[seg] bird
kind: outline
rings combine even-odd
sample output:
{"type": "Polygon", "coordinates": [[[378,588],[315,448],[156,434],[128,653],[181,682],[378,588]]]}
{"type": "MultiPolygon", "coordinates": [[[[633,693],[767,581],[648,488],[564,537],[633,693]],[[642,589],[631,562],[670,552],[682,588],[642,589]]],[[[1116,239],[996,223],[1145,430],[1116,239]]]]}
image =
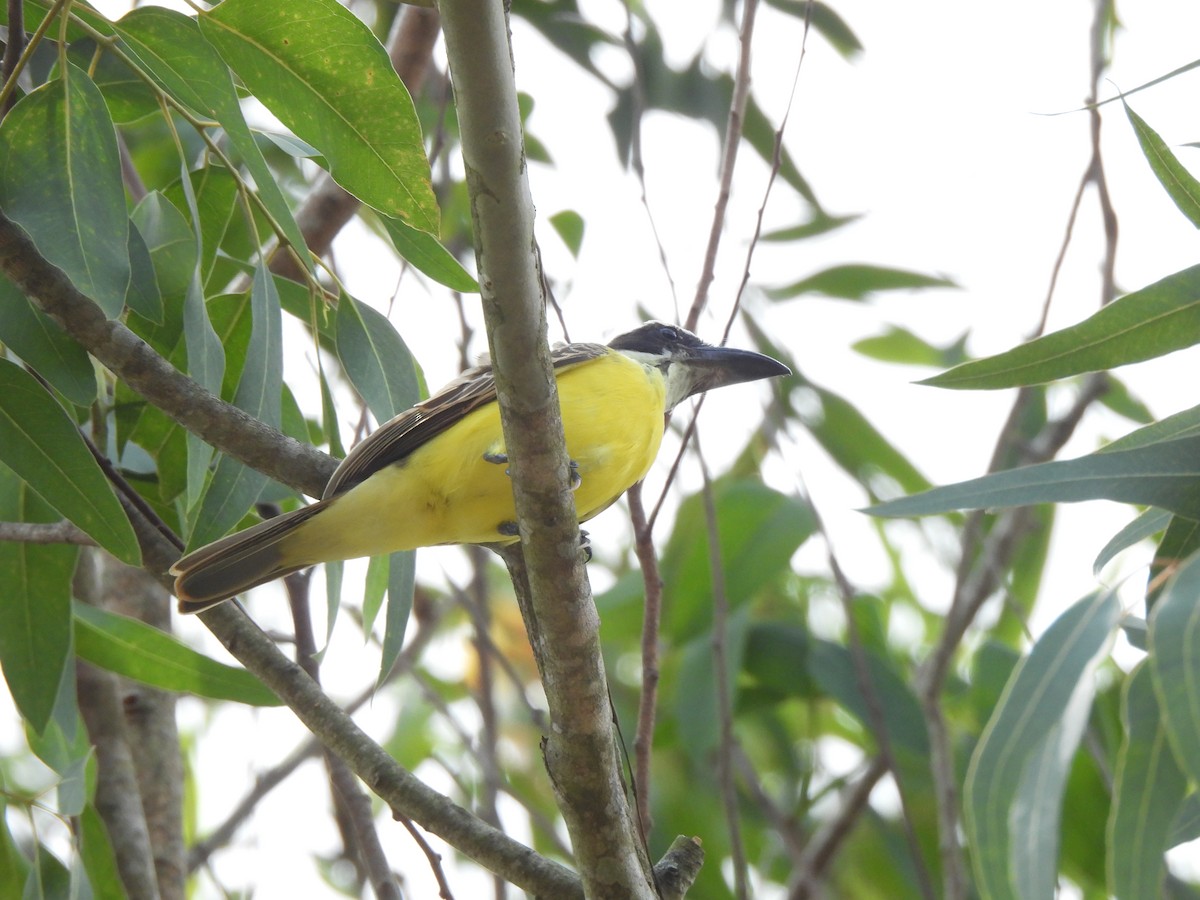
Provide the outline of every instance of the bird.
{"type": "MultiPolygon", "coordinates": [[[[331,477],[320,500],[229,535],[183,556],[170,568],[181,613],[198,613],[259,585],[317,564],[446,544],[506,545],[520,540],[492,369],[486,364],[468,370],[437,393],[381,425],[348,453],[331,477]]],[[[578,519],[582,524],[605,509],[648,473],[659,451],[668,412],[688,397],[722,386],[788,375],[791,369],[771,357],[756,352],[708,344],[684,328],[654,320],[604,343],[569,343],[553,349],[552,354],[578,519]]]]}

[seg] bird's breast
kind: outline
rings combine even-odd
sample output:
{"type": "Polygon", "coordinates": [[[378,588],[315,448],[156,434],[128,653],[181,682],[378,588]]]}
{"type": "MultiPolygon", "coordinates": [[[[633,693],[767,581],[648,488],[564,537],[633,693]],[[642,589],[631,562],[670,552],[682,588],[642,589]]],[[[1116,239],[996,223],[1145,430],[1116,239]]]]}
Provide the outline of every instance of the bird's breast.
{"type": "MultiPolygon", "coordinates": [[[[377,554],[440,544],[512,541],[511,526],[516,517],[498,407],[494,402],[478,408],[410,454],[402,463],[384,468],[338,497],[319,518],[321,524],[295,540],[294,554],[311,562],[339,558],[351,544],[356,552],[347,555],[377,554]]],[[[580,481],[574,496],[580,522],[600,512],[647,473],[657,454],[663,433],[665,388],[659,372],[614,352],[558,372],[558,387],[568,454],[576,464],[580,481]]]]}

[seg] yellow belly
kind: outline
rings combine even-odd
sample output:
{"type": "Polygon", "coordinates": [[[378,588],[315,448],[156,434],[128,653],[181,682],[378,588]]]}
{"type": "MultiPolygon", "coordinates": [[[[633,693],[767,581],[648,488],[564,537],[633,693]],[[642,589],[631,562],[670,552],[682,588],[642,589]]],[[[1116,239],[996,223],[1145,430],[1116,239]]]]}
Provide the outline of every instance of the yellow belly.
{"type": "MultiPolygon", "coordinates": [[[[287,560],[307,564],[441,544],[514,541],[499,530],[502,524],[516,521],[511,484],[505,465],[486,461],[485,456],[504,452],[498,405],[490,402],[413,452],[403,463],[388,466],[337,498],[287,539],[283,551],[287,560]]],[[[646,474],[657,455],[663,433],[664,385],[660,374],[616,352],[558,373],[558,384],[568,454],[577,464],[581,481],[574,498],[581,523],[601,511],[646,474]]]]}

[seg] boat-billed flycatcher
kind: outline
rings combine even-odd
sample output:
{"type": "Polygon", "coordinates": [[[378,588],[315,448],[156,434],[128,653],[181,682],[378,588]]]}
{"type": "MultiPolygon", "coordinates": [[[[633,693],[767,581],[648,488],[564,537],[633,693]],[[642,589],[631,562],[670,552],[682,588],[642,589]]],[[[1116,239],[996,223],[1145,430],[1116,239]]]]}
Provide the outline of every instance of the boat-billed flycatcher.
{"type": "MultiPolygon", "coordinates": [[[[441,544],[505,544],[517,541],[516,517],[493,375],[488,365],[470,370],[425,401],[385,423],[352,450],[333,474],[320,501],[264,522],[192,552],[172,566],[181,612],[198,612],[250,588],[315,564],[441,544]]],[[[567,447],[576,483],[575,500],[580,523],[601,512],[646,475],[659,450],[667,412],[687,397],[716,387],[789,374],[787,366],[758,353],[709,345],[682,328],[651,321],[606,345],[574,342],[552,353],[567,447]]]]}

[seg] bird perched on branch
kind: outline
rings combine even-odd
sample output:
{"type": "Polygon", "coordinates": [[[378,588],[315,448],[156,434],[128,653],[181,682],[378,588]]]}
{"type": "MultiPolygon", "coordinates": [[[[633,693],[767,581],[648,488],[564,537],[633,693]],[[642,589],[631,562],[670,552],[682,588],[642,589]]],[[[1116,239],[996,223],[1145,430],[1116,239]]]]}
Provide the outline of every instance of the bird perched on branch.
{"type": "MultiPolygon", "coordinates": [[[[430,398],[387,422],[351,450],[332,476],[321,500],[216,541],[183,557],[171,569],[181,612],[196,613],[253,587],[315,564],[443,544],[507,544],[519,540],[493,373],[487,365],[470,370],[430,398]]],[[[557,348],[552,355],[579,521],[586,521],[609,506],[647,473],[659,451],[667,411],[688,397],[717,387],[789,374],[787,366],[756,352],[712,346],[682,328],[651,321],[607,344],[575,343],[557,348]]]]}

